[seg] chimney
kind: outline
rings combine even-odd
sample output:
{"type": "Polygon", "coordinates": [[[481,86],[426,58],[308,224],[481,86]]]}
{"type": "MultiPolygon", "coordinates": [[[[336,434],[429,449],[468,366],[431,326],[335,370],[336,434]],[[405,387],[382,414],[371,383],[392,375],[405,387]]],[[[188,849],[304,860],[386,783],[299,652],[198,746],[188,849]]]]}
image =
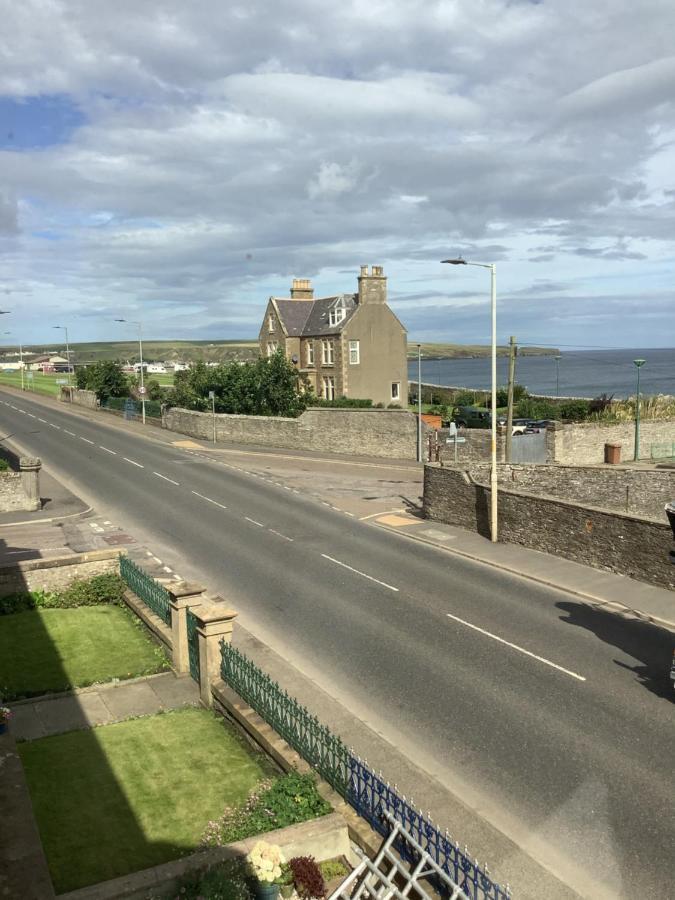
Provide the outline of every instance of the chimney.
{"type": "Polygon", "coordinates": [[[386,276],[384,275],[382,266],[378,266],[372,265],[370,275],[368,271],[368,266],[361,266],[360,274],[358,278],[358,304],[373,303],[386,304],[387,298],[386,276]]]}
{"type": "Polygon", "coordinates": [[[313,300],[313,288],[312,288],[310,279],[300,279],[294,278],[292,284],[290,294],[291,299],[308,300],[313,300]]]}

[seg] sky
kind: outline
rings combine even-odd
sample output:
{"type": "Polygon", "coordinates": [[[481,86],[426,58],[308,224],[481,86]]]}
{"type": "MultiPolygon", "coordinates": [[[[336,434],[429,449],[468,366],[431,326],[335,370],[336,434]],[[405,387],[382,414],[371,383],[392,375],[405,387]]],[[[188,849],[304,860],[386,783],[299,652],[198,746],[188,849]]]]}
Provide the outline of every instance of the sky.
{"type": "Polygon", "coordinates": [[[543,0],[347,0],[201,1],[0,0],[0,301],[3,342],[58,342],[55,324],[68,326],[70,341],[129,339],[136,329],[114,319],[141,320],[148,338],[225,339],[256,338],[269,295],[287,296],[292,277],[311,277],[318,296],[354,291],[360,264],[383,265],[388,278],[390,304],[414,341],[489,343],[489,271],[441,265],[449,255],[497,264],[498,339],[565,347],[665,347],[675,345],[675,54],[675,4],[670,0],[543,0]]]}

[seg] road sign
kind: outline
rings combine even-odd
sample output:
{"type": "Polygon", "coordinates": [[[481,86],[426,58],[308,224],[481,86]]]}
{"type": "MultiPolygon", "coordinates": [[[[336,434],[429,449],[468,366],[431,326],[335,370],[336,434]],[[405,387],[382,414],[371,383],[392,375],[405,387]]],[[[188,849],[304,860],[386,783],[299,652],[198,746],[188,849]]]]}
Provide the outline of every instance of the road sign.
{"type": "Polygon", "coordinates": [[[145,395],[147,392],[147,388],[143,386],[138,388],[138,391],[140,395],[145,395]]]}
{"type": "Polygon", "coordinates": [[[56,379],[56,384],[63,385],[69,384],[68,383],[68,379],[56,379]]]}
{"type": "Polygon", "coordinates": [[[208,397],[210,400],[214,400],[215,398],[215,392],[211,390],[211,391],[208,392],[208,397]]]}
{"type": "Polygon", "coordinates": [[[449,444],[461,444],[466,442],[466,438],[462,437],[458,437],[454,438],[446,438],[446,443],[449,444]]]}

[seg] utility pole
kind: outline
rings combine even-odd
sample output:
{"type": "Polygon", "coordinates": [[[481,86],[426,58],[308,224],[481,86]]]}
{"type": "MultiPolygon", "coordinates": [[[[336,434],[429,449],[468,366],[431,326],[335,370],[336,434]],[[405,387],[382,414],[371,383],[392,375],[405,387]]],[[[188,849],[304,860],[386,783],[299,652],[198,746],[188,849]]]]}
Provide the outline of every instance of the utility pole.
{"type": "Polygon", "coordinates": [[[509,364],[507,406],[506,441],[505,454],[506,463],[511,463],[512,449],[513,398],[515,375],[515,365],[517,353],[517,346],[515,342],[515,337],[511,335],[509,345],[509,364]]]}
{"type": "Polygon", "coordinates": [[[423,462],[422,437],[422,394],[421,371],[421,344],[417,343],[418,359],[418,382],[417,386],[418,402],[418,435],[418,462],[423,462]]]}

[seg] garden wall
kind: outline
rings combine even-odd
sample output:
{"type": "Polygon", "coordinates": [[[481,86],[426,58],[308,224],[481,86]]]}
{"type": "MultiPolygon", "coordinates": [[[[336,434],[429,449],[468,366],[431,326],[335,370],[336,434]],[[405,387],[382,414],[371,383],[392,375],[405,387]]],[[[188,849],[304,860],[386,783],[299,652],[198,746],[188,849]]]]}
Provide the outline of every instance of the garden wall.
{"type": "Polygon", "coordinates": [[[36,590],[57,591],[65,589],[76,579],[87,579],[100,574],[118,572],[120,551],[115,549],[85,552],[57,558],[24,560],[10,565],[0,566],[0,596],[4,597],[10,594],[36,590]]]}
{"type": "Polygon", "coordinates": [[[68,402],[91,409],[97,409],[99,405],[97,396],[94,391],[82,390],[67,386],[62,386],[59,399],[64,402],[68,402]]]}
{"type": "MultiPolygon", "coordinates": [[[[662,523],[651,519],[541,494],[537,496],[519,489],[501,487],[499,494],[499,540],[515,543],[602,569],[606,569],[644,581],[675,589],[675,568],[671,563],[669,555],[673,547],[672,532],[664,517],[662,523]]],[[[489,466],[478,467],[476,472],[458,467],[442,468],[437,464],[427,464],[424,475],[424,513],[426,518],[466,528],[489,537],[489,521],[490,491],[487,485],[489,466]]],[[[505,467],[512,471],[521,467],[505,467]]]]}
{"type": "MultiPolygon", "coordinates": [[[[604,443],[618,443],[622,445],[621,456],[622,461],[632,460],[634,455],[635,426],[633,422],[626,423],[582,423],[566,424],[556,423],[551,432],[553,443],[553,461],[581,465],[604,463],[604,443]]],[[[640,459],[648,459],[671,455],[675,450],[675,420],[642,421],[640,428],[640,459]],[[665,452],[664,445],[670,445],[671,449],[670,454],[665,452]]]]}
{"type": "MultiPolygon", "coordinates": [[[[406,410],[311,408],[295,419],[287,418],[216,414],[216,436],[218,441],[284,448],[403,459],[417,459],[417,419],[415,414],[406,410]]],[[[164,413],[164,428],[194,437],[209,440],[213,438],[213,414],[173,408],[164,413]]]]}

